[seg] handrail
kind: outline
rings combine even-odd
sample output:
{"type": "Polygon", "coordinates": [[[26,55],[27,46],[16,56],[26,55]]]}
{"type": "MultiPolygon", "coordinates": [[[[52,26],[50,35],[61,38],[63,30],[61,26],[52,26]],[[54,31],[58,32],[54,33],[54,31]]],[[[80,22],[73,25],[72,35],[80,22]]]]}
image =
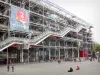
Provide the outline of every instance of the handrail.
{"type": "Polygon", "coordinates": [[[23,42],[23,44],[25,40],[30,39],[30,35],[26,35],[26,37],[22,38],[19,36],[20,37],[15,37],[15,33],[13,33],[11,34],[10,32],[10,35],[7,33],[5,33],[1,38],[0,47],[0,51],[1,51],[7,47],[9,44],[9,46],[15,42],[20,43],[22,43],[21,41],[23,40],[23,42]],[[8,34],[7,37],[6,35],[7,34],[8,34]],[[5,35],[6,37],[6,38],[5,39],[5,35]],[[2,39],[3,37],[3,41],[2,39]],[[4,48],[3,49],[3,47],[4,47],[4,48]]]}
{"type": "Polygon", "coordinates": [[[80,25],[76,28],[76,32],[79,32],[82,28],[86,28],[82,25],[80,25]]]}
{"type": "MultiPolygon", "coordinates": [[[[29,40],[29,42],[31,42],[35,44],[38,44],[39,43],[51,35],[56,36],[54,35],[62,37],[68,33],[70,31],[77,31],[77,32],[81,29],[79,28],[83,28],[79,26],[76,28],[77,30],[74,29],[69,27],[65,27],[62,31],[58,32],[53,32],[48,30],[44,32],[38,36],[34,37],[34,39],[31,39],[31,35],[34,33],[30,32],[31,33],[26,36],[27,37],[22,38],[19,36],[20,37],[15,37],[15,33],[13,37],[12,37],[11,33],[10,36],[7,36],[9,38],[4,39],[6,38],[3,39],[5,40],[1,41],[0,46],[0,48],[4,47],[7,43],[20,42],[23,40],[23,45],[25,41],[25,40],[29,40]]],[[[2,39],[5,35],[6,36],[6,34],[8,33],[5,33],[2,37],[2,39]]]]}
{"type": "MultiPolygon", "coordinates": [[[[24,43],[24,39],[22,38],[12,37],[10,37],[0,43],[0,51],[1,51],[15,43],[22,44],[24,43]]],[[[27,40],[27,39],[26,38],[26,40],[27,40]]]]}
{"type": "Polygon", "coordinates": [[[4,35],[5,37],[7,33],[8,32],[4,33],[0,38],[0,41],[2,41],[4,40],[4,35]],[[3,39],[3,40],[2,40],[2,39],[3,39]]]}
{"type": "Polygon", "coordinates": [[[68,32],[72,29],[68,27],[66,28],[62,31],[58,33],[55,33],[51,31],[46,31],[38,36],[31,40],[30,42],[37,44],[39,43],[46,38],[51,35],[54,35],[62,37],[66,34],[66,30],[68,32]],[[42,37],[41,38],[41,36],[42,36],[42,37]]]}
{"type": "Polygon", "coordinates": [[[47,37],[51,35],[54,35],[62,37],[65,35],[66,35],[67,32],[72,31],[79,32],[80,31],[80,28],[83,28],[79,26],[76,28],[77,30],[73,29],[69,27],[64,28],[64,30],[60,31],[62,32],[56,33],[51,31],[47,31],[42,34],[41,34],[30,41],[32,42],[36,44],[37,44],[46,38],[47,37]],[[41,37],[42,35],[43,37],[41,37]],[[45,38],[43,38],[44,36],[45,38]],[[41,38],[42,38],[42,39],[41,40],[41,38]],[[36,39],[37,39],[37,40],[36,41],[36,39]],[[40,40],[40,41],[39,42],[39,40],[40,40]],[[78,29],[78,28],[79,28],[79,29],[78,29]]]}
{"type": "Polygon", "coordinates": [[[37,42],[39,40],[36,41],[34,40],[42,38],[40,37],[43,36],[47,35],[51,33],[51,31],[45,31],[44,33],[40,34],[40,35],[35,37],[35,38],[30,41],[33,42],[37,42]]]}

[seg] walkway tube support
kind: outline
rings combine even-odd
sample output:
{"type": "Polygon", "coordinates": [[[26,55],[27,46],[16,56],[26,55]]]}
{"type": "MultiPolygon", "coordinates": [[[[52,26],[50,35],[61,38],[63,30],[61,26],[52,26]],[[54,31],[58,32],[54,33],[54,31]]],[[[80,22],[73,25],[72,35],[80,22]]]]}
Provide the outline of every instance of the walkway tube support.
{"type": "Polygon", "coordinates": [[[30,58],[29,53],[29,48],[28,51],[28,65],[29,63],[29,56],[30,58]]]}
{"type": "Polygon", "coordinates": [[[78,60],[80,60],[80,42],[78,40],[78,60]]]}
{"type": "Polygon", "coordinates": [[[51,59],[51,51],[49,47],[49,62],[51,59]]]}
{"type": "Polygon", "coordinates": [[[20,62],[23,63],[24,62],[23,55],[23,49],[21,49],[20,52],[20,62]]]}
{"type": "Polygon", "coordinates": [[[9,60],[8,51],[8,47],[7,49],[7,66],[8,68],[9,60]]]}

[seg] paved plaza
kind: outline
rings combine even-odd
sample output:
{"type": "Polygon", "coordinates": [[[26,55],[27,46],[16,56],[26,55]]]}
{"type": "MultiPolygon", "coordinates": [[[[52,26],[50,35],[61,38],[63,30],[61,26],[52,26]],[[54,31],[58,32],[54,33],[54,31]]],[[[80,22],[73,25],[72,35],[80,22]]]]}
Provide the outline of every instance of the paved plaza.
{"type": "Polygon", "coordinates": [[[15,67],[15,72],[10,72],[12,71],[8,72],[7,73],[6,66],[0,66],[0,75],[100,75],[100,63],[96,61],[91,62],[89,61],[85,61],[83,62],[75,62],[77,63],[73,62],[63,62],[60,64],[59,64],[56,62],[49,63],[51,62],[47,63],[41,63],[27,64],[22,65],[20,64],[16,64],[15,67]],[[75,72],[69,73],[67,72],[70,67],[73,67],[74,71],[75,72]],[[75,70],[77,65],[81,67],[82,68],[78,71],[75,70]]]}

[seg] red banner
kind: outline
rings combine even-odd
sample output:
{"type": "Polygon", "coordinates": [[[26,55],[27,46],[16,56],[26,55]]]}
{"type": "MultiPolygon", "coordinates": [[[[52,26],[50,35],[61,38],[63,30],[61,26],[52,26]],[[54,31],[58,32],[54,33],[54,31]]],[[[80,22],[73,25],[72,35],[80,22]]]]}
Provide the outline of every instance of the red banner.
{"type": "Polygon", "coordinates": [[[17,20],[22,22],[23,24],[27,22],[28,21],[27,18],[26,13],[22,12],[24,11],[18,10],[16,17],[17,20]]]}

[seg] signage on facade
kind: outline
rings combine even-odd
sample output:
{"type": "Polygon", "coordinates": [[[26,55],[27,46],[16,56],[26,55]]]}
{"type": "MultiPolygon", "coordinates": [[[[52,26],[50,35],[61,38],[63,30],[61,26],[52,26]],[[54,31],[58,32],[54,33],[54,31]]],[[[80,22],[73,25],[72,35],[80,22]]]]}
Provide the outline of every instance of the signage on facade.
{"type": "Polygon", "coordinates": [[[12,31],[16,31],[29,32],[29,11],[26,10],[15,6],[12,6],[11,9],[11,13],[10,24],[10,28],[12,31]]]}

